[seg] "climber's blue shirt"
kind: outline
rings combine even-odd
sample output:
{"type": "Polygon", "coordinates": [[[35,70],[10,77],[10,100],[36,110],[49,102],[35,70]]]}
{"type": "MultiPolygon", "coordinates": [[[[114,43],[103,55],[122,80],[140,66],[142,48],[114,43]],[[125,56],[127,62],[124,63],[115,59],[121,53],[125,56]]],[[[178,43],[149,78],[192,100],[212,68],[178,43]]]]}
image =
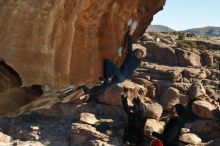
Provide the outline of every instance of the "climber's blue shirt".
{"type": "Polygon", "coordinates": [[[141,60],[137,58],[133,51],[132,50],[132,38],[129,34],[127,42],[128,54],[125,60],[120,69],[120,70],[123,74],[125,77],[126,78],[130,77],[133,73],[136,68],[138,68],[141,62],[141,60]]]}

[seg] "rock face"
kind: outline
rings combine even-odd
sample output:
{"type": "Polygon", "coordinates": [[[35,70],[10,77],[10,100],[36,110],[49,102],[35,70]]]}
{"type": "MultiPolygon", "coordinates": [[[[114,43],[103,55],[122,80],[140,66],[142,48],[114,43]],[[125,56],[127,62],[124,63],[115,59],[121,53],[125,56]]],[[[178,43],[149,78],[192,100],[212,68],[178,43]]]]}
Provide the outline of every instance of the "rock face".
{"type": "Polygon", "coordinates": [[[201,59],[199,55],[200,54],[198,54],[194,52],[188,51],[181,49],[176,49],[176,51],[178,58],[178,63],[183,66],[191,66],[200,67],[201,65],[201,61],[200,61],[201,59]]]}
{"type": "Polygon", "coordinates": [[[19,76],[16,72],[17,71],[15,71],[3,61],[2,62],[0,57],[0,92],[2,92],[8,89],[9,88],[17,87],[21,86],[22,82],[21,78],[19,76]]]}
{"type": "Polygon", "coordinates": [[[153,61],[161,61],[161,63],[166,64],[172,65],[176,65],[177,63],[177,56],[175,55],[175,51],[170,47],[168,46],[170,45],[163,44],[159,44],[152,42],[148,42],[148,43],[144,45],[148,47],[148,58],[153,61]]]}
{"type": "Polygon", "coordinates": [[[27,0],[22,1],[10,0],[1,0],[0,3],[0,57],[14,69],[19,74],[23,81],[24,85],[37,84],[48,84],[60,88],[70,84],[76,84],[82,82],[92,81],[102,74],[102,60],[106,58],[113,59],[116,63],[119,59],[117,56],[117,50],[120,46],[125,30],[126,23],[131,18],[139,21],[139,25],[134,34],[134,40],[141,36],[152,20],[153,15],[160,10],[165,3],[165,0],[139,0],[127,2],[126,0],[118,1],[112,0],[100,1],[60,0],[44,0],[39,1],[27,0]]]}
{"type": "MultiPolygon", "coordinates": [[[[155,62],[143,62],[131,78],[116,86],[110,87],[103,93],[88,102],[87,97],[80,86],[69,86],[60,90],[45,85],[37,86],[27,86],[8,89],[0,94],[0,145],[16,145],[20,146],[27,145],[33,145],[74,146],[78,145],[99,146],[121,145],[132,140],[140,138],[145,133],[148,137],[152,131],[162,132],[165,123],[169,120],[170,114],[169,108],[177,103],[181,103],[185,105],[186,111],[186,120],[185,127],[181,130],[182,132],[180,136],[181,140],[190,145],[219,145],[220,139],[220,126],[219,122],[220,112],[220,102],[219,79],[218,60],[214,59],[213,66],[206,64],[202,61],[199,63],[203,66],[199,68],[190,64],[173,66],[172,62],[160,60],[163,59],[160,54],[155,62]],[[128,107],[131,113],[144,109],[144,111],[134,117],[127,113],[126,106],[122,108],[121,95],[124,87],[128,88],[128,107]],[[138,102],[133,102],[134,97],[140,94],[139,98],[146,107],[137,108],[138,102]],[[128,135],[127,129],[131,129],[132,135],[128,135]],[[133,127],[142,133],[136,133],[133,127]]],[[[165,52],[171,52],[169,48],[175,51],[178,49],[175,45],[178,38],[176,33],[169,34],[159,33],[162,42],[155,42],[155,45],[165,52]],[[163,47],[165,42],[169,45],[165,48],[163,47]]],[[[195,52],[199,52],[201,59],[205,60],[202,55],[203,51],[196,48],[187,48],[182,47],[181,49],[188,51],[192,49],[195,52]]],[[[0,74],[0,80],[5,77],[3,81],[4,85],[8,85],[7,78],[11,72],[4,74],[0,74]]],[[[152,43],[152,38],[144,38],[149,36],[144,35],[142,44],[152,43]]],[[[209,49],[216,56],[220,56],[220,51],[209,49]]],[[[150,142],[146,137],[145,146],[150,142]]],[[[95,84],[92,83],[87,85],[91,87],[95,84]]],[[[9,68],[4,66],[4,71],[9,68]]],[[[11,87],[17,86],[14,83],[11,87]]],[[[11,64],[6,65],[11,67],[11,64]]]]}

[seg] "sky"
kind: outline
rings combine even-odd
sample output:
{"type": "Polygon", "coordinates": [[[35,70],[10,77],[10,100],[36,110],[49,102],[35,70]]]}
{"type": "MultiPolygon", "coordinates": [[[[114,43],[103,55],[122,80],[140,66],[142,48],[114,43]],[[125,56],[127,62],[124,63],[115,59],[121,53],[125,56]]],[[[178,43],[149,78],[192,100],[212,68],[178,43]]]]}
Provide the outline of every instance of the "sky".
{"type": "Polygon", "coordinates": [[[173,29],[178,31],[180,30],[184,30],[192,28],[198,28],[208,26],[216,26],[220,27],[220,0],[166,0],[166,3],[162,11],[159,12],[155,15],[151,24],[158,25],[162,25],[167,26],[173,29]]]}

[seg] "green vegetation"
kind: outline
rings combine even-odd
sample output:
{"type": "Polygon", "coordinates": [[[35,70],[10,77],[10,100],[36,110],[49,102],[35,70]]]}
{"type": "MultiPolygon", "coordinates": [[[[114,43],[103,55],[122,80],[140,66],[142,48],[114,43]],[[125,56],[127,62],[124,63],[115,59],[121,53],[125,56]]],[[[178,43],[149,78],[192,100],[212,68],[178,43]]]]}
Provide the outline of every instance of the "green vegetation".
{"type": "Polygon", "coordinates": [[[161,37],[160,36],[157,32],[148,32],[148,34],[154,38],[155,41],[156,39],[161,37]]]}
{"type": "Polygon", "coordinates": [[[176,47],[181,48],[195,48],[203,51],[208,49],[206,45],[203,44],[197,45],[197,43],[191,40],[178,40],[176,44],[176,47]]]}
{"type": "Polygon", "coordinates": [[[189,40],[178,40],[176,46],[176,47],[181,48],[189,47],[190,48],[197,48],[197,44],[193,41],[189,40]]]}
{"type": "Polygon", "coordinates": [[[184,40],[185,38],[185,37],[183,33],[179,33],[178,36],[178,40],[184,40]]]}
{"type": "Polygon", "coordinates": [[[207,50],[207,47],[203,44],[202,44],[197,47],[197,48],[204,51],[205,50],[207,50]]]}

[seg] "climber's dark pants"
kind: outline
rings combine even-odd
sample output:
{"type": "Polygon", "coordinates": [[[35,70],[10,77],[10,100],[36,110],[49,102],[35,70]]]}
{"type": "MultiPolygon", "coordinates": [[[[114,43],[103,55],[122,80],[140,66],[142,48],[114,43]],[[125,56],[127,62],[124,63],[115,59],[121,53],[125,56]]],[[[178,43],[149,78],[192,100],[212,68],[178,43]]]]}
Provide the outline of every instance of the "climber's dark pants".
{"type": "Polygon", "coordinates": [[[124,75],[123,75],[118,67],[110,60],[106,59],[105,61],[104,59],[104,77],[106,80],[107,83],[108,78],[114,76],[112,82],[110,83],[119,83],[124,81],[125,79],[124,75]]]}
{"type": "Polygon", "coordinates": [[[124,81],[125,79],[124,75],[123,75],[118,67],[110,60],[106,60],[108,59],[104,60],[104,83],[102,85],[93,87],[90,91],[90,96],[95,96],[105,91],[107,89],[105,88],[111,87],[115,85],[124,81]],[[111,77],[112,77],[113,75],[113,78],[109,83],[108,78],[111,77]]]}

